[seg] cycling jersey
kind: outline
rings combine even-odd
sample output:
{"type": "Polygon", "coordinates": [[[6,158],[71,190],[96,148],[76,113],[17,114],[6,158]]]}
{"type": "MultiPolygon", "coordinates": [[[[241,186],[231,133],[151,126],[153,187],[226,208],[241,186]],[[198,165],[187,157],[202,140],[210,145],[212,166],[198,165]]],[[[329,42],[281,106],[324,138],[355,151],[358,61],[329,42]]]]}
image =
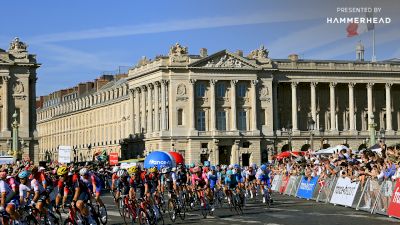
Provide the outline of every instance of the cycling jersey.
{"type": "Polygon", "coordinates": [[[197,184],[200,188],[204,188],[204,187],[206,184],[206,180],[202,174],[200,177],[196,174],[192,174],[192,184],[196,184],[197,182],[197,184]]]}
{"type": "Polygon", "coordinates": [[[238,185],[238,181],[236,180],[236,176],[234,175],[227,175],[225,178],[225,183],[228,187],[232,189],[233,188],[234,188],[238,185]]]}
{"type": "Polygon", "coordinates": [[[213,174],[210,170],[210,172],[208,172],[208,179],[211,190],[212,188],[213,190],[217,182],[218,178],[216,173],[213,174]]]}
{"type": "Polygon", "coordinates": [[[90,173],[86,176],[81,176],[80,180],[91,190],[89,191],[93,191],[93,187],[96,187],[95,192],[97,193],[95,194],[100,194],[102,189],[102,183],[99,177],[93,173],[90,173]]]}
{"type": "Polygon", "coordinates": [[[254,170],[247,170],[246,173],[246,179],[248,179],[248,181],[252,181],[256,179],[256,171],[254,170]]]}

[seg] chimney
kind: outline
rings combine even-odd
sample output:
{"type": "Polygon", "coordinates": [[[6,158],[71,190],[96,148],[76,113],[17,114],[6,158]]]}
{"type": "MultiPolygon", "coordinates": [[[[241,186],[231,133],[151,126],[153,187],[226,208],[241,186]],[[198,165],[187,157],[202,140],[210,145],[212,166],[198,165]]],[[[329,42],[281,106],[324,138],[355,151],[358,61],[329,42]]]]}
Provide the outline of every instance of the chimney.
{"type": "Polygon", "coordinates": [[[207,49],[205,48],[201,48],[200,51],[200,57],[202,57],[203,58],[208,56],[207,49]]]}
{"type": "Polygon", "coordinates": [[[299,58],[297,54],[290,54],[288,57],[288,59],[292,61],[293,62],[297,62],[299,58]]]}
{"type": "Polygon", "coordinates": [[[241,50],[237,50],[236,53],[238,55],[242,57],[243,57],[243,51],[241,50]]]}

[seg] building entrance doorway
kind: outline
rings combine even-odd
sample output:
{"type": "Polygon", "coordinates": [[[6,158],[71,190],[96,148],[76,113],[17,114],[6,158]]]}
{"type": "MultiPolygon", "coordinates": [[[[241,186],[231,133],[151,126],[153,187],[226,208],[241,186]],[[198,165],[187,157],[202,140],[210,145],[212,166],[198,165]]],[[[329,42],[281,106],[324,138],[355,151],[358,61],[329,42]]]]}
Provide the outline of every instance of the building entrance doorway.
{"type": "Polygon", "coordinates": [[[249,166],[250,164],[250,154],[242,154],[242,166],[249,166]]]}
{"type": "Polygon", "coordinates": [[[220,146],[218,147],[219,151],[219,164],[222,165],[230,165],[231,151],[231,146],[220,146]]]}
{"type": "Polygon", "coordinates": [[[200,161],[204,166],[204,162],[206,161],[209,161],[209,154],[200,154],[200,161]]]}

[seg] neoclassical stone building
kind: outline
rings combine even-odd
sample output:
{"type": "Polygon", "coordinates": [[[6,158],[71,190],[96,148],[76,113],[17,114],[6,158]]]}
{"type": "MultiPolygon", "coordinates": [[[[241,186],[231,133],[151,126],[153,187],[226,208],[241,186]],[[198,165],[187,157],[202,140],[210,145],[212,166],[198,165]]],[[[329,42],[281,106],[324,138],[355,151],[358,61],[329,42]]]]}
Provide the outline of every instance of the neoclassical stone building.
{"type": "MultiPolygon", "coordinates": [[[[172,150],[181,152],[189,162],[209,160],[213,163],[227,164],[240,162],[245,165],[254,162],[266,161],[268,155],[288,149],[289,139],[293,150],[307,149],[311,143],[314,149],[329,145],[346,144],[356,149],[367,143],[369,124],[374,119],[376,132],[384,128],[387,144],[394,144],[398,142],[397,131],[400,125],[400,98],[400,61],[392,60],[372,63],[365,61],[363,57],[364,50],[361,45],[357,46],[357,59],[345,61],[333,60],[310,60],[300,59],[294,54],[287,59],[273,59],[268,57],[268,52],[263,46],[244,57],[242,51],[232,52],[225,50],[209,55],[206,49],[201,49],[199,55],[190,55],[187,48],[176,43],[166,56],[157,56],[154,60],[142,59],[129,72],[123,80],[125,98],[119,103],[124,105],[126,122],[115,126],[126,126],[124,134],[112,136],[133,144],[122,155],[136,156],[141,151],[148,152],[159,149],[168,151],[172,150]],[[315,120],[313,128],[309,124],[315,120]]],[[[48,125],[56,120],[46,115],[54,111],[54,115],[60,117],[81,116],[82,103],[91,113],[95,104],[94,97],[89,97],[88,101],[78,97],[68,105],[47,106],[38,110],[39,126],[48,125]],[[67,108],[68,114],[58,108],[67,108]]],[[[95,135],[100,141],[87,140],[79,143],[83,146],[98,144],[106,140],[106,136],[95,135]]],[[[104,106],[105,116],[117,120],[120,116],[107,110],[117,102],[104,106]]],[[[53,149],[61,142],[53,141],[52,144],[41,147],[41,151],[53,149]]],[[[88,126],[97,126],[105,121],[97,120],[89,122],[88,126]]],[[[73,130],[79,133],[81,129],[73,125],[66,131],[73,130]]],[[[90,96],[102,96],[103,90],[98,90],[90,96]]],[[[44,128],[48,136],[55,135],[44,128]]],[[[59,128],[56,122],[55,128],[59,128]]]]}
{"type": "Polygon", "coordinates": [[[38,135],[36,129],[36,112],[35,108],[36,94],[35,90],[37,77],[36,76],[36,69],[40,67],[36,60],[36,55],[29,54],[27,50],[27,45],[19,40],[19,38],[15,38],[10,45],[8,51],[0,49],[0,80],[1,84],[0,97],[0,155],[7,155],[11,148],[12,140],[12,124],[14,120],[11,116],[17,112],[18,132],[18,147],[20,150],[19,158],[37,160],[38,144],[38,135]]]}

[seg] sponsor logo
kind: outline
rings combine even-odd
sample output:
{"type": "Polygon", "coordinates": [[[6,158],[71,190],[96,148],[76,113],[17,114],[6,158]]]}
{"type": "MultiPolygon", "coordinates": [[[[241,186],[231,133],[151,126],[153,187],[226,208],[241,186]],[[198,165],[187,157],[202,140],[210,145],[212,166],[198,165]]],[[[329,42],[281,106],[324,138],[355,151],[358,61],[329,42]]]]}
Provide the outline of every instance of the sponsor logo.
{"type": "Polygon", "coordinates": [[[356,190],[356,187],[349,187],[345,186],[343,187],[341,186],[337,186],[335,189],[334,193],[340,195],[347,195],[352,196],[356,190]]]}
{"type": "Polygon", "coordinates": [[[392,202],[398,204],[400,204],[400,194],[399,187],[397,187],[394,193],[392,202]]]}
{"type": "Polygon", "coordinates": [[[314,187],[315,184],[313,183],[301,183],[300,185],[300,189],[303,190],[308,191],[312,191],[314,187]]]}
{"type": "Polygon", "coordinates": [[[150,159],[149,164],[158,165],[167,165],[172,163],[169,161],[163,161],[155,160],[151,160],[150,159]]]}

